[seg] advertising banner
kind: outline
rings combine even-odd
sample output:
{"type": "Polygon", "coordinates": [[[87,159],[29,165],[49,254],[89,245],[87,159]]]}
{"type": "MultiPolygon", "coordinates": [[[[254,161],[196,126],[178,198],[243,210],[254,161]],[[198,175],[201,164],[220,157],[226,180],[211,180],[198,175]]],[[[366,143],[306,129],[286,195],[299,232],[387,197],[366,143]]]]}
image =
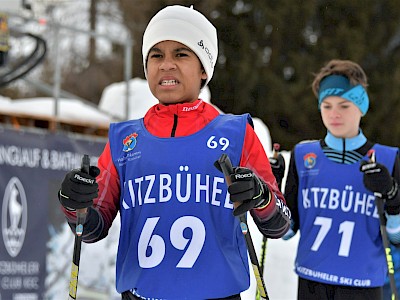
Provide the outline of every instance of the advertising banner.
{"type": "MultiPolygon", "coordinates": [[[[93,137],[79,137],[45,131],[37,131],[33,132],[12,130],[0,127],[0,213],[1,217],[0,258],[0,300],[37,300],[54,298],[47,292],[52,286],[56,286],[58,280],[62,279],[66,287],[68,283],[64,275],[69,273],[72,255],[64,255],[57,251],[62,245],[58,242],[54,242],[67,228],[65,218],[61,211],[57,196],[60,185],[66,173],[75,168],[79,168],[83,154],[88,154],[91,159],[91,164],[97,165],[98,157],[105,146],[106,140],[93,137]],[[58,262],[57,268],[52,267],[53,262],[58,262]],[[63,276],[56,275],[62,269],[63,276]]],[[[73,235],[71,231],[65,233],[68,243],[64,247],[72,251],[73,243],[73,235]]],[[[63,296],[58,295],[58,299],[67,298],[67,290],[63,296]]]]}

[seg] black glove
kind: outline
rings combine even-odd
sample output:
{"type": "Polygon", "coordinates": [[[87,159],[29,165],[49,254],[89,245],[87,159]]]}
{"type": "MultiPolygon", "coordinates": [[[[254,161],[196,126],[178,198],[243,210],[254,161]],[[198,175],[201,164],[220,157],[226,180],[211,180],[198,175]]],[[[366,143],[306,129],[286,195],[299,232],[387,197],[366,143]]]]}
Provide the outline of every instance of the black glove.
{"type": "Polygon", "coordinates": [[[268,188],[265,183],[261,182],[263,181],[249,169],[240,167],[236,167],[234,170],[234,174],[230,175],[232,183],[228,188],[230,195],[230,200],[234,203],[242,203],[233,210],[234,217],[240,215],[253,208],[258,208],[263,206],[267,204],[269,200],[269,192],[268,188]]]}
{"type": "Polygon", "coordinates": [[[375,193],[381,193],[382,197],[389,200],[394,198],[397,194],[398,186],[396,181],[394,180],[385,166],[381,164],[372,162],[362,161],[360,167],[360,171],[364,173],[363,180],[365,187],[369,190],[375,193]]]}
{"type": "Polygon", "coordinates": [[[270,156],[269,160],[271,167],[273,173],[279,187],[280,189],[281,187],[281,186],[285,171],[285,162],[284,157],[280,154],[278,154],[277,158],[271,157],[270,156]]]}
{"type": "Polygon", "coordinates": [[[80,169],[75,169],[67,173],[62,183],[61,188],[58,195],[61,203],[66,209],[72,210],[90,207],[93,203],[93,199],[98,196],[98,185],[96,181],[96,177],[100,174],[100,170],[95,166],[90,166],[89,170],[89,174],[85,173],[80,169]]]}

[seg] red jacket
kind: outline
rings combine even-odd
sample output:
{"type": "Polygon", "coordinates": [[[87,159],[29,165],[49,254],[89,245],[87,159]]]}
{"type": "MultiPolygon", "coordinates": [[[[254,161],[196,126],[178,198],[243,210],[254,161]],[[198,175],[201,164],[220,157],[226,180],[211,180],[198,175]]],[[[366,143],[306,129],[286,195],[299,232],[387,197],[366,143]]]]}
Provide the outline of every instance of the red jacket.
{"type": "MultiPolygon", "coordinates": [[[[280,200],[278,206],[275,197],[271,197],[271,203],[265,209],[253,209],[251,213],[257,225],[263,234],[269,237],[279,238],[289,229],[288,212],[283,195],[279,190],[268,159],[263,147],[252,126],[248,124],[246,129],[244,145],[239,166],[251,169],[265,182],[272,193],[280,200]]],[[[190,135],[200,130],[220,114],[213,106],[200,100],[191,103],[175,104],[166,106],[161,104],[155,105],[149,109],[144,118],[144,123],[147,130],[152,134],[159,137],[176,137],[190,135]],[[185,107],[191,109],[183,109],[185,107]]],[[[89,209],[83,240],[87,242],[93,242],[105,237],[119,209],[120,189],[119,177],[111,157],[109,143],[107,143],[98,161],[98,166],[101,172],[97,179],[99,187],[99,196],[94,201],[93,208],[102,216],[95,216],[93,209],[89,209]]],[[[71,226],[76,222],[75,213],[63,209],[71,226]]]]}

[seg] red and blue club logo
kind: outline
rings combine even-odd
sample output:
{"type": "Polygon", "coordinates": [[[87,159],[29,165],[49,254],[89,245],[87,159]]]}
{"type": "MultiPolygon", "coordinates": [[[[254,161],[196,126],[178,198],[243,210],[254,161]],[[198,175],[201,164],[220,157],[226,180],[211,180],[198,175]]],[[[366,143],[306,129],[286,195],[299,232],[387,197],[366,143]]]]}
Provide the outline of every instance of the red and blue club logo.
{"type": "Polygon", "coordinates": [[[309,169],[313,168],[314,167],[316,163],[316,159],[317,155],[314,153],[308,153],[303,157],[304,161],[304,166],[309,169]]]}
{"type": "Polygon", "coordinates": [[[123,146],[124,144],[123,150],[124,152],[128,152],[134,149],[137,143],[137,139],[138,134],[136,132],[127,136],[123,141],[123,146]]]}

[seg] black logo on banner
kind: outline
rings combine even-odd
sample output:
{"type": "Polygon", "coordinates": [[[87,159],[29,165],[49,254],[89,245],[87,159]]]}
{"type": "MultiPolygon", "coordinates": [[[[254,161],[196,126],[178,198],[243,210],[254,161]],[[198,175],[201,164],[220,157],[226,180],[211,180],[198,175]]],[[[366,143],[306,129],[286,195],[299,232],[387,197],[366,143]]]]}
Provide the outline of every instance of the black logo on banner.
{"type": "Polygon", "coordinates": [[[1,214],[2,223],[1,224],[2,234],[5,247],[11,257],[15,257],[19,254],[24,242],[27,225],[27,202],[25,192],[21,181],[16,177],[12,177],[8,183],[5,190],[1,214]]]}

